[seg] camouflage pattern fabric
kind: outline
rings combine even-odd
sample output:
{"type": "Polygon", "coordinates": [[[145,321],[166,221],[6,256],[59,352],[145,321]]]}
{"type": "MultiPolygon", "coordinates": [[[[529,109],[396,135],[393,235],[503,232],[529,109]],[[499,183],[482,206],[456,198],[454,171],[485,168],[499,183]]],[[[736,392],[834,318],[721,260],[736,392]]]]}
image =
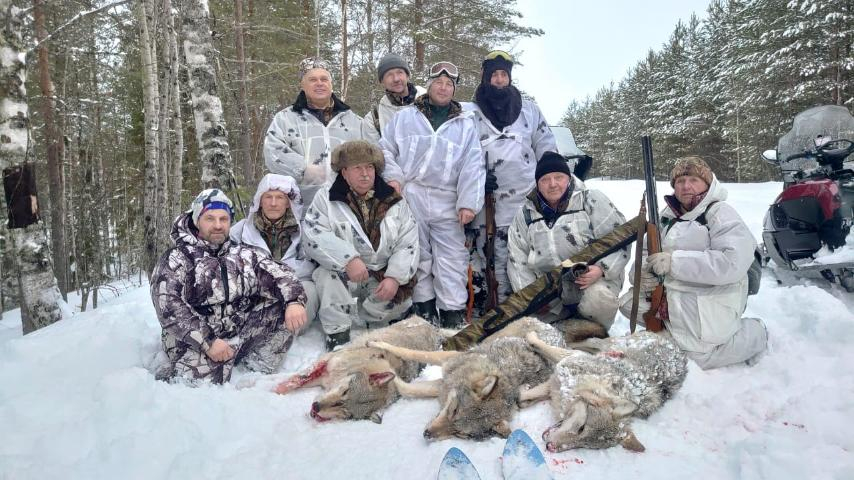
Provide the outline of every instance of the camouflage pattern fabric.
{"type": "Polygon", "coordinates": [[[233,244],[229,240],[219,248],[199,238],[188,213],[176,218],[171,234],[174,246],[163,254],[151,277],[151,295],[157,315],[163,329],[163,344],[172,366],[159,373],[158,377],[180,377],[192,380],[208,380],[218,383],[228,381],[234,364],[244,358],[254,360],[249,366],[271,371],[277,367],[293,339],[283,324],[285,306],[294,302],[306,305],[306,296],[302,286],[291,269],[270,259],[266,252],[233,244]],[[236,354],[230,361],[221,363],[211,361],[205,353],[216,339],[223,339],[235,349],[236,354]]]}
{"type": "MultiPolygon", "coordinates": [[[[560,266],[547,273],[519,291],[514,293],[498,306],[470,324],[454,336],[446,340],[443,345],[444,350],[464,350],[513,321],[523,316],[534,314],[554,300],[560,298],[563,289],[561,279],[564,267],[560,266]]],[[[638,228],[645,228],[646,219],[638,216],[616,227],[609,233],[593,241],[569,259],[569,263],[588,263],[593,259],[599,258],[635,242],[638,228]]]]}

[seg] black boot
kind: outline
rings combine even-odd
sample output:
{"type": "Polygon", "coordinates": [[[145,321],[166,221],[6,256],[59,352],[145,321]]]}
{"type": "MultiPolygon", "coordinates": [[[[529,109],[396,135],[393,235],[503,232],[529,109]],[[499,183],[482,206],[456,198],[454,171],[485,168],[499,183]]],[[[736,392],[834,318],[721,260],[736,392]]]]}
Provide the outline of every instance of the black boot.
{"type": "Polygon", "coordinates": [[[350,330],[348,329],[343,331],[326,335],[326,347],[327,351],[333,351],[337,347],[345,344],[350,341],[350,330]]]}
{"type": "Polygon", "coordinates": [[[465,310],[456,310],[452,311],[448,310],[440,310],[441,326],[442,328],[455,329],[463,328],[465,325],[465,310]]]}
{"type": "Polygon", "coordinates": [[[424,302],[415,302],[412,304],[411,313],[417,315],[434,324],[435,325],[439,325],[439,317],[436,309],[435,298],[424,302]]]}

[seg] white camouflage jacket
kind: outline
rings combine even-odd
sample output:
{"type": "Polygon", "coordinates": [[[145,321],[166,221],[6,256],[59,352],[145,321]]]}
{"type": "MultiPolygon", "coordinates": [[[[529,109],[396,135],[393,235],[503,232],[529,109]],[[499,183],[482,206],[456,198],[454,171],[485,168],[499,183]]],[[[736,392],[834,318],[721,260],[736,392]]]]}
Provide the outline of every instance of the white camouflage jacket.
{"type": "MultiPolygon", "coordinates": [[[[464,106],[473,110],[479,128],[480,142],[487,170],[495,172],[498,182],[498,189],[493,193],[496,201],[495,220],[497,227],[508,227],[524,201],[526,195],[535,188],[536,183],[534,175],[538,159],[547,151],[557,152],[556,140],[538,106],[529,100],[523,100],[521,112],[515,122],[501,130],[496,129],[482,113],[475,103],[468,103],[464,106]]],[[[476,220],[476,225],[485,226],[484,215],[482,211],[476,220]]]]}
{"type": "MultiPolygon", "coordinates": [[[[572,181],[574,186],[565,213],[556,220],[550,229],[535,205],[536,189],[525,199],[523,206],[517,213],[508,231],[508,276],[514,291],[520,290],[582,249],[592,240],[599,238],[625,222],[625,218],[602,192],[588,188],[581,180],[573,176],[572,181]]],[[[623,281],[625,267],[628,261],[628,249],[624,248],[607,256],[596,263],[603,269],[604,279],[616,285],[618,294],[623,281]]]]}
{"type": "MultiPolygon", "coordinates": [[[[346,201],[340,199],[350,189],[340,176],[332,185],[321,188],[306,213],[304,229],[306,251],[311,258],[321,266],[329,270],[343,272],[348,262],[355,257],[360,257],[368,269],[374,271],[386,268],[385,276],[393,278],[401,285],[407,284],[416,272],[419,259],[418,233],[414,218],[405,200],[401,199],[389,208],[380,224],[380,240],[377,250],[373,248],[368,235],[361,226],[355,214],[346,201]]],[[[380,199],[392,194],[393,190],[382,182],[376,182],[383,187],[375,188],[375,195],[380,199]]]]}

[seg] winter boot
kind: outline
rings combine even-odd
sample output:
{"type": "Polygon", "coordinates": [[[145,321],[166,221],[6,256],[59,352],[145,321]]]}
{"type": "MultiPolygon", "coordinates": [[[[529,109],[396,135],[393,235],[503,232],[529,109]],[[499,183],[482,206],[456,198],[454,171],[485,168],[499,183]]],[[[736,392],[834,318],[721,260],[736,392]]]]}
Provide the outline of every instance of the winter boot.
{"type": "Polygon", "coordinates": [[[436,298],[423,302],[414,302],[411,309],[411,314],[417,315],[438,326],[439,320],[437,313],[435,299],[436,298]]]}
{"type": "Polygon", "coordinates": [[[459,329],[465,326],[465,310],[440,310],[441,326],[442,328],[455,329],[459,329]]]}
{"type": "Polygon", "coordinates": [[[326,337],[326,347],[327,351],[332,351],[338,347],[344,345],[350,341],[350,330],[348,329],[343,331],[335,333],[329,334],[326,337]]]}

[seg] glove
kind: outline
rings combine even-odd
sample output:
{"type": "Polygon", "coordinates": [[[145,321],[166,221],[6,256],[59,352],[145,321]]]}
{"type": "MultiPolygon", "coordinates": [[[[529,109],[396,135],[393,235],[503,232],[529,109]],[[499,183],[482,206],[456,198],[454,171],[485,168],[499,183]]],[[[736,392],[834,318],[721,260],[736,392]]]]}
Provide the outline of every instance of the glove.
{"type": "Polygon", "coordinates": [[[498,186],[497,178],[493,172],[487,172],[486,176],[485,187],[485,193],[489,194],[497,190],[498,186]]]}
{"type": "Polygon", "coordinates": [[[665,275],[671,272],[671,252],[659,252],[648,256],[644,262],[646,266],[645,270],[653,272],[657,275],[665,275]]]}
{"type": "Polygon", "coordinates": [[[640,292],[645,294],[653,291],[660,283],[658,277],[651,272],[646,270],[642,270],[641,274],[640,287],[640,292]]]}

